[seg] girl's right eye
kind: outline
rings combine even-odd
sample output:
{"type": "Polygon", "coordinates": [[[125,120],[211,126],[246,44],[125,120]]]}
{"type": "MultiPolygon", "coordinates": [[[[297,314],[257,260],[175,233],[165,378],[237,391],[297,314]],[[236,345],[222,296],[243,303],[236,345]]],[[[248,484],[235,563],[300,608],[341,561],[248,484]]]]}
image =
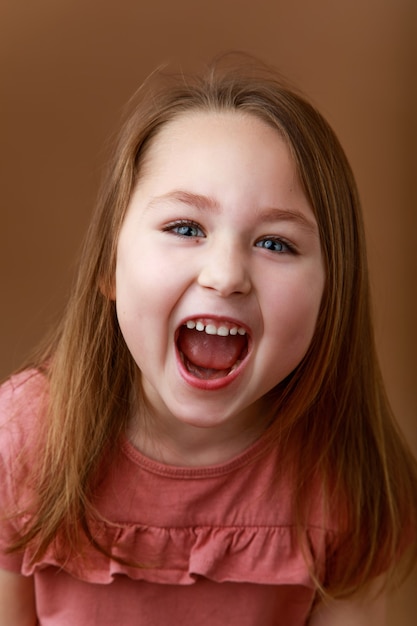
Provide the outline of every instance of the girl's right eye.
{"type": "Polygon", "coordinates": [[[164,227],[164,232],[172,233],[184,238],[205,237],[205,235],[200,226],[194,222],[185,220],[180,220],[169,224],[164,227]]]}

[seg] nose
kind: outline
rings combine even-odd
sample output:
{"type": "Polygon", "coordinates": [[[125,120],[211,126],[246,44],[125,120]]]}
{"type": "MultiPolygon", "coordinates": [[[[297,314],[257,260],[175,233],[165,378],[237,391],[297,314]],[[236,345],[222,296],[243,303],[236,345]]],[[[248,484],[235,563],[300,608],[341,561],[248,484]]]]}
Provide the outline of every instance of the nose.
{"type": "Polygon", "coordinates": [[[214,290],[224,298],[233,294],[247,294],[251,289],[251,281],[247,258],[241,246],[232,240],[227,239],[212,246],[207,250],[200,268],[198,279],[198,284],[203,287],[214,290]]]}

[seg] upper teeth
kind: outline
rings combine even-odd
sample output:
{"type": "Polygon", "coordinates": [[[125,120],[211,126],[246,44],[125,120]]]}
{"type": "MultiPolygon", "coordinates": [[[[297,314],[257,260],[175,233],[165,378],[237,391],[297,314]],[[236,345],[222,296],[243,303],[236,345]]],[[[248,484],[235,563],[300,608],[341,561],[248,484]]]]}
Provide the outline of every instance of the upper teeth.
{"type": "Polygon", "coordinates": [[[198,331],[203,331],[209,335],[217,335],[222,336],[235,335],[239,334],[241,335],[245,335],[247,331],[243,328],[238,326],[233,326],[229,328],[224,325],[217,326],[213,323],[207,324],[199,320],[190,320],[186,322],[186,327],[189,329],[195,329],[198,331]]]}

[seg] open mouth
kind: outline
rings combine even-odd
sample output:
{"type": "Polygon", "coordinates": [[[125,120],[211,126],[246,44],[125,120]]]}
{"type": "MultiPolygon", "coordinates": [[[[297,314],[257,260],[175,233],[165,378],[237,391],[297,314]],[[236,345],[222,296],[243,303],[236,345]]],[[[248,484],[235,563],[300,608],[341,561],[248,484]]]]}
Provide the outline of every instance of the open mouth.
{"type": "Polygon", "coordinates": [[[187,320],[178,330],[177,346],[183,365],[190,375],[201,380],[214,380],[227,377],[238,368],[248,353],[248,338],[246,330],[242,327],[228,321],[220,321],[201,319],[187,320]]]}

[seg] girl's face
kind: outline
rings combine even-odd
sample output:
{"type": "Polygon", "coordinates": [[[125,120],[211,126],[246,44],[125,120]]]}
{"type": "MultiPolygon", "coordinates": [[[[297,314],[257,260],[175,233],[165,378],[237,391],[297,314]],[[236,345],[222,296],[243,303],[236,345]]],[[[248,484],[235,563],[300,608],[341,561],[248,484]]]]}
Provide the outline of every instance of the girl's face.
{"type": "Polygon", "coordinates": [[[300,183],[290,152],[278,132],[254,116],[232,112],[200,112],[183,114],[164,126],[149,148],[136,189],[131,199],[118,242],[115,295],[119,324],[128,347],[142,374],[142,387],[153,416],[177,427],[233,428],[242,430],[262,420],[262,397],[293,371],[306,353],[314,332],[325,280],[317,223],[300,183]]]}

